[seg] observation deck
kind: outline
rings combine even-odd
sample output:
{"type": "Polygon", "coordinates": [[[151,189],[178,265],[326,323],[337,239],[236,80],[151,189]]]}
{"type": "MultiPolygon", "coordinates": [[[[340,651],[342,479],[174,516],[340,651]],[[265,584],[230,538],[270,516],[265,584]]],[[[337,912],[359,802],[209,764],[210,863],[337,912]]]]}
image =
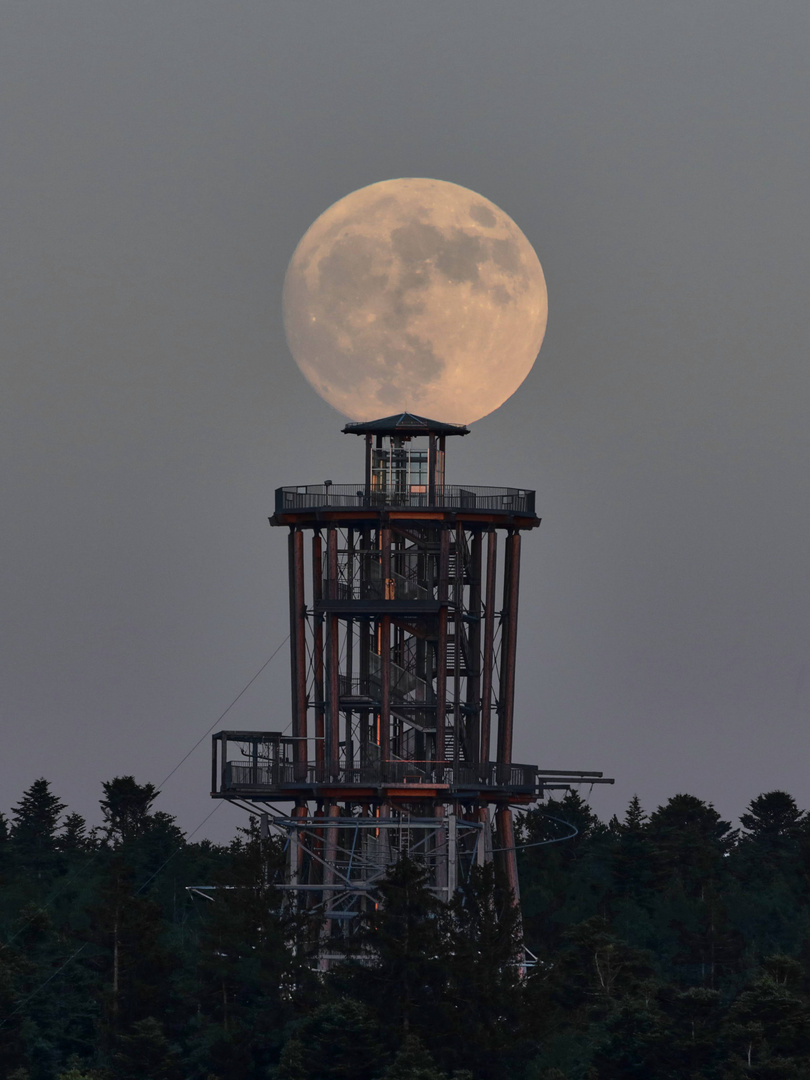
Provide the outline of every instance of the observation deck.
{"type": "Polygon", "coordinates": [[[363,437],[365,441],[365,475],[362,481],[282,486],[275,491],[275,514],[270,520],[273,525],[311,526],[323,521],[363,525],[385,518],[426,522],[440,520],[446,523],[469,522],[473,525],[530,528],[540,524],[535,515],[535,491],[523,488],[469,485],[450,485],[445,482],[445,446],[447,437],[467,435],[470,431],[465,426],[434,421],[407,413],[368,422],[346,424],[344,433],[363,437]]]}
{"type": "Polygon", "coordinates": [[[227,799],[239,798],[254,801],[294,801],[334,797],[354,802],[415,802],[423,799],[468,801],[483,798],[492,803],[532,803],[550,789],[566,788],[582,782],[603,783],[602,773],[541,769],[534,765],[507,762],[467,762],[447,760],[411,760],[398,757],[383,759],[377,746],[369,743],[335,761],[295,761],[295,739],[276,732],[232,731],[214,735],[212,762],[212,796],[227,799]]]}
{"type": "Polygon", "coordinates": [[[363,482],[334,484],[330,483],[279,487],[275,493],[275,515],[302,510],[344,510],[365,509],[377,511],[384,508],[403,509],[461,510],[467,512],[495,512],[535,517],[535,491],[527,489],[491,486],[444,486],[431,494],[426,490],[416,490],[426,485],[411,485],[401,488],[367,488],[363,482]]]}

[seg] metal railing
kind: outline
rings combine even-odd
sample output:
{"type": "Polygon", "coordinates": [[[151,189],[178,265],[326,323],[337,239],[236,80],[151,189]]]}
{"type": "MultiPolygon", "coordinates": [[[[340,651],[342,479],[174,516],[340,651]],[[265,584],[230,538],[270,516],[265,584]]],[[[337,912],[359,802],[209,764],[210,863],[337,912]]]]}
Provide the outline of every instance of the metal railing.
{"type": "Polygon", "coordinates": [[[235,791],[241,788],[279,790],[289,786],[307,786],[321,784],[355,786],[377,786],[389,784],[445,784],[452,788],[500,788],[519,793],[533,793],[537,787],[537,769],[534,765],[488,762],[478,764],[394,759],[385,761],[368,761],[352,765],[309,762],[297,764],[285,761],[264,762],[256,764],[244,761],[228,761],[225,766],[222,791],[235,791]]]}
{"type": "Polygon", "coordinates": [[[277,513],[303,509],[328,508],[377,508],[385,506],[403,507],[483,510],[534,514],[535,494],[533,490],[503,487],[457,486],[445,485],[437,490],[433,499],[423,491],[416,492],[406,489],[366,490],[364,483],[352,484],[327,484],[287,486],[275,490],[275,508],[277,513]]]}

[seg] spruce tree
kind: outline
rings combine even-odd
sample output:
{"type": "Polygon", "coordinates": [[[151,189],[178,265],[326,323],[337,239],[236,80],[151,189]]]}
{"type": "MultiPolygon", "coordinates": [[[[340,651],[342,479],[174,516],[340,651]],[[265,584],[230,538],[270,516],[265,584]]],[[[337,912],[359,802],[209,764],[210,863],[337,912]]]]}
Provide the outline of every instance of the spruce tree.
{"type": "Polygon", "coordinates": [[[447,985],[448,921],[447,910],[428,888],[426,871],[410,858],[403,857],[391,867],[376,889],[378,901],[365,915],[353,942],[362,963],[343,965],[335,979],[352,996],[366,1004],[376,1017],[389,1045],[397,1047],[408,1033],[416,1032],[430,1048],[443,1033],[436,1030],[447,985]]]}
{"type": "Polygon", "coordinates": [[[448,1071],[464,1066],[474,1068],[477,1080],[499,1080],[502,1076],[516,1074],[529,1054],[524,1031],[522,968],[524,958],[520,930],[520,914],[511,894],[497,882],[493,864],[473,868],[450,905],[449,931],[444,956],[447,985],[440,1012],[443,1035],[440,1046],[434,1048],[434,1058],[448,1071]]]}
{"type": "Polygon", "coordinates": [[[12,837],[16,848],[21,852],[31,854],[40,854],[52,852],[56,848],[58,823],[65,805],[60,799],[51,792],[49,782],[43,777],[34,782],[24,793],[17,806],[12,807],[12,837]]]}
{"type": "Polygon", "coordinates": [[[614,840],[612,858],[613,887],[618,897],[631,901],[633,905],[626,915],[628,922],[636,913],[634,909],[636,905],[646,906],[651,899],[651,886],[654,873],[648,818],[642,808],[638,796],[634,795],[629,804],[623,821],[613,828],[614,840]]]}
{"type": "Polygon", "coordinates": [[[740,821],[745,831],[745,837],[760,842],[795,838],[800,834],[806,816],[805,812],[800,810],[794,798],[786,792],[775,790],[761,795],[751,801],[747,813],[740,815],[740,821]]]}
{"type": "Polygon", "coordinates": [[[58,840],[58,845],[62,851],[79,852],[90,850],[94,845],[93,835],[88,833],[85,819],[77,813],[70,813],[65,818],[58,840]]]}

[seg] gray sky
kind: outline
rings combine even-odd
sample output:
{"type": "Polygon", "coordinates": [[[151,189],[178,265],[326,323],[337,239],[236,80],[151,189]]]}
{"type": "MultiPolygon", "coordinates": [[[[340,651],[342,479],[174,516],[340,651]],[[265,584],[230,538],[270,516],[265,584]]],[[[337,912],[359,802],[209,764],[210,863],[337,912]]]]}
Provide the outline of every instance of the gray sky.
{"type": "MultiPolygon", "coordinates": [[[[561,768],[600,768],[618,779],[615,789],[593,792],[598,813],[621,812],[634,791],[649,810],[679,790],[695,793],[735,817],[756,794],[779,787],[810,805],[808,483],[810,215],[808,211],[810,5],[776,0],[441,1],[123,0],[6,3],[0,6],[1,417],[3,529],[1,809],[41,774],[73,808],[96,820],[101,782],[123,772],[159,784],[287,634],[285,535],[266,524],[276,485],[360,476],[360,442],[339,434],[344,420],[310,390],[287,353],[280,312],[282,278],[296,242],[325,207],[355,188],[394,176],[433,176],[475,189],[511,214],[537,250],[549,284],[549,328],[537,365],[520,391],[452,451],[449,481],[535,486],[543,526],[524,543],[515,758],[561,768]]],[[[286,648],[229,715],[229,727],[284,727],[290,706],[286,648]]],[[[160,804],[191,831],[209,811],[208,739],[166,785],[160,804]]],[[[226,840],[242,816],[224,807],[198,834],[226,840]]]]}

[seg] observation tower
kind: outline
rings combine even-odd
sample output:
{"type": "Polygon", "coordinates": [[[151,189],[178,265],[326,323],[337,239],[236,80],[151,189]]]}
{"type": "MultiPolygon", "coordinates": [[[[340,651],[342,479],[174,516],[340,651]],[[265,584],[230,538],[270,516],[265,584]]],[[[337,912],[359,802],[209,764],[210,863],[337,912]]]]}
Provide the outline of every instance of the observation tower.
{"type": "Polygon", "coordinates": [[[539,525],[533,490],[505,487],[453,486],[445,480],[446,440],[469,435],[469,428],[404,413],[374,421],[348,424],[342,430],[364,440],[364,478],[356,483],[280,487],[270,525],[288,528],[292,731],[221,731],[213,736],[212,795],[249,809],[288,839],[287,888],[296,903],[323,917],[319,955],[323,967],[337,954],[357,915],[374,901],[374,883],[404,854],[425,866],[430,887],[448,900],[473,866],[493,860],[517,898],[519,894],[512,808],[526,808],[552,788],[604,781],[600,772],[552,770],[512,761],[521,535],[539,525]]]}

